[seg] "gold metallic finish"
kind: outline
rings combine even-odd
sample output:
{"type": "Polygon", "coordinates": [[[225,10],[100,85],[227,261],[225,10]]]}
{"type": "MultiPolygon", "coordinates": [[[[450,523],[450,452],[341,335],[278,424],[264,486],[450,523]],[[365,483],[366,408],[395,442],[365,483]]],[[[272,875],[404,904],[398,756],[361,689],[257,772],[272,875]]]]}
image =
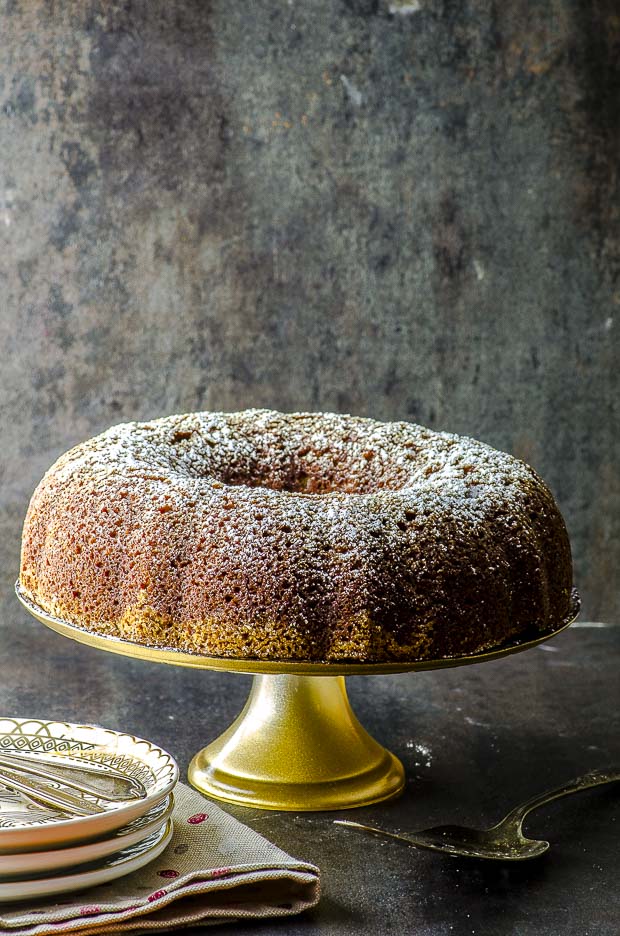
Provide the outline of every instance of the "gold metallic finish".
{"type": "Polygon", "coordinates": [[[48,614],[24,596],[18,582],[15,589],[22,604],[40,621],[58,633],[93,647],[140,659],[192,667],[254,674],[254,683],[246,706],[226,732],[193,757],[188,773],[190,782],[207,795],[236,804],[272,809],[306,811],[351,808],[388,799],[398,794],[404,786],[404,772],[401,763],[366,732],[351,710],[346,693],[344,675],[381,674],[452,667],[493,660],[534,647],[561,632],[574,620],[579,606],[575,603],[570,616],[555,630],[536,639],[469,656],[398,663],[329,663],[287,662],[210,657],[168,648],[154,647],[88,632],[48,614]]]}
{"type": "Polygon", "coordinates": [[[344,677],[338,676],[318,679],[314,677],[289,675],[256,675],[245,708],[230,728],[214,742],[194,757],[187,772],[190,782],[200,790],[221,799],[264,808],[298,810],[329,810],[364,805],[392,797],[403,789],[405,773],[400,762],[372,738],[359,723],[348,702],[344,677]]]}

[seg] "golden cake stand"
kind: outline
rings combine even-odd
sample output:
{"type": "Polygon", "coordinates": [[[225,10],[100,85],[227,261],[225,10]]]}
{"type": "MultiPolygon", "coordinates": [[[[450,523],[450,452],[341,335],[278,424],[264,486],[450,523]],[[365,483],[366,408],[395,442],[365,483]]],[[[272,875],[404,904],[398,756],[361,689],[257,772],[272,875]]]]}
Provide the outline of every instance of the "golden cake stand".
{"type": "Polygon", "coordinates": [[[188,768],[189,781],[198,789],[212,797],[237,804],[268,809],[304,811],[341,809],[367,805],[396,796],[404,788],[404,771],[401,762],[368,734],[349,706],[345,684],[345,675],[371,675],[452,667],[493,660],[534,647],[559,633],[573,621],[579,608],[576,596],[570,618],[544,637],[475,655],[407,663],[314,663],[247,660],[210,657],[171,649],[148,646],[84,631],[43,611],[25,596],[17,582],[16,594],[27,610],[52,630],[89,646],[152,662],[253,674],[252,689],[243,711],[222,735],[194,756],[188,768]]]}

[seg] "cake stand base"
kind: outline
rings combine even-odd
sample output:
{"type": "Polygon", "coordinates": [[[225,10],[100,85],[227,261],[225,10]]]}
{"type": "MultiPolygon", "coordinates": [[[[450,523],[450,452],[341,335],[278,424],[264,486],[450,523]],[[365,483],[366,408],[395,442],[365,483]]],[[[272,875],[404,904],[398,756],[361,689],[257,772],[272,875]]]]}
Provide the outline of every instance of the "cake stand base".
{"type": "Polygon", "coordinates": [[[190,782],[207,795],[240,805],[270,809],[314,811],[351,808],[385,800],[397,795],[404,786],[404,771],[400,761],[376,742],[358,722],[347,700],[344,675],[374,675],[469,665],[494,660],[535,647],[568,627],[578,612],[579,598],[574,591],[570,611],[554,630],[530,640],[519,641],[475,654],[426,660],[374,663],[259,660],[213,657],[176,649],[135,643],[121,638],[88,632],[45,611],[32,602],[16,583],[16,594],[26,609],[48,627],[65,636],[89,646],[143,660],[190,667],[254,674],[254,683],[244,710],[226,732],[194,757],[188,771],[190,782]]]}
{"type": "Polygon", "coordinates": [[[396,796],[404,787],[404,770],[399,760],[374,740],[359,723],[348,703],[344,676],[255,675],[249,698],[239,717],[220,737],[197,754],[190,763],[188,774],[190,782],[203,793],[221,800],[266,809],[314,811],[350,808],[370,804],[396,796]]]}

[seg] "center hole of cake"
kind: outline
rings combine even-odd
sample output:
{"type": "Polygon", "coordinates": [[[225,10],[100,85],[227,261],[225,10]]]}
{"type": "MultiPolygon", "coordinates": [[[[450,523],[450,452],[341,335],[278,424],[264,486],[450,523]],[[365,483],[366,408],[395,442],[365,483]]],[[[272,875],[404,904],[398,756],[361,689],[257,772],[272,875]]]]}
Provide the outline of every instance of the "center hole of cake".
{"type": "Polygon", "coordinates": [[[223,480],[227,485],[264,488],[292,493],[315,494],[322,494],[340,491],[355,491],[354,486],[345,484],[347,480],[328,475],[318,475],[304,470],[274,471],[244,473],[230,473],[223,480]]]}

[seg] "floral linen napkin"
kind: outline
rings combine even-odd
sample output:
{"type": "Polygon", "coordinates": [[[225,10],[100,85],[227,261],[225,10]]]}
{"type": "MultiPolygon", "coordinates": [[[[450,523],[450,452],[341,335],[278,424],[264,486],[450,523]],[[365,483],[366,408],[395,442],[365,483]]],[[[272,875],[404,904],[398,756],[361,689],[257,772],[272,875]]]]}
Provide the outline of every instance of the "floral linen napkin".
{"type": "Polygon", "coordinates": [[[291,915],[317,905],[320,891],[318,868],[293,858],[187,786],[179,783],[174,792],[173,835],[170,843],[158,858],[138,871],[104,885],[71,894],[0,906],[0,933],[18,936],[45,936],[52,933],[94,934],[175,930],[187,926],[228,921],[291,915]]]}

